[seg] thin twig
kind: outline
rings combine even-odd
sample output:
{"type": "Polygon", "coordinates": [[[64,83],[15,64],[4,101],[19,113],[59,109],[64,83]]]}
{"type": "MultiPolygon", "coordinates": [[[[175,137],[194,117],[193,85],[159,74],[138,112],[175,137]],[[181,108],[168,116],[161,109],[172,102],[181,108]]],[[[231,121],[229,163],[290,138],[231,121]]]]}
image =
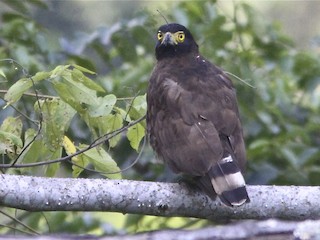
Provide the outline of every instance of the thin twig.
{"type": "Polygon", "coordinates": [[[10,164],[12,168],[16,163],[23,154],[36,139],[39,134],[40,134],[42,128],[43,114],[42,116],[41,105],[39,99],[38,91],[37,90],[35,86],[35,83],[32,77],[24,67],[14,60],[12,58],[11,61],[21,68],[24,75],[31,80],[32,84],[35,94],[37,100],[36,100],[39,110],[39,117],[38,128],[37,132],[31,141],[23,147],[23,148],[16,159],[10,164]]]}
{"type": "Polygon", "coordinates": [[[61,162],[71,159],[71,158],[87,151],[101,144],[115,136],[120,133],[126,130],[132,126],[140,122],[145,119],[146,115],[142,117],[129,123],[128,125],[121,128],[113,131],[104,135],[103,136],[98,138],[92,143],[87,147],[81,150],[80,150],[73,154],[60,158],[52,160],[39,162],[35,163],[21,164],[16,164],[12,166],[12,164],[0,164],[0,168],[22,168],[39,166],[61,162]]]}
{"type": "Polygon", "coordinates": [[[230,72],[224,71],[224,73],[233,77],[240,81],[248,86],[252,88],[256,88],[256,87],[250,84],[236,75],[230,72]]]}
{"type": "MultiPolygon", "coordinates": [[[[38,123],[40,123],[36,120],[32,119],[28,116],[13,105],[10,105],[8,106],[12,108],[22,116],[34,124],[38,126],[38,123]]],[[[0,97],[0,100],[1,98],[4,102],[5,101],[4,98],[0,97]]]]}
{"type": "MultiPolygon", "coordinates": [[[[60,97],[56,96],[42,94],[38,94],[39,99],[40,98],[49,99],[60,99],[60,97]]],[[[38,95],[34,93],[30,93],[26,92],[22,94],[26,96],[36,97],[38,95]]],[[[4,93],[4,94],[8,92],[8,90],[0,90],[0,93],[4,93]]]]}
{"type": "Polygon", "coordinates": [[[38,232],[33,229],[22,222],[18,219],[14,217],[13,217],[1,210],[0,209],[0,213],[1,213],[12,220],[13,220],[21,225],[26,228],[34,234],[39,235],[40,235],[38,232]]]}
{"type": "Polygon", "coordinates": [[[125,116],[124,120],[126,121],[127,117],[128,116],[131,109],[133,105],[134,100],[135,100],[140,92],[138,91],[135,95],[133,99],[131,100],[131,104],[130,102],[129,108],[125,116]]]}
{"type": "Polygon", "coordinates": [[[71,164],[84,170],[89,171],[94,173],[103,174],[116,174],[121,173],[129,169],[135,165],[139,160],[140,159],[143,152],[143,150],[145,147],[146,142],[146,138],[145,136],[142,145],[138,155],[132,163],[127,167],[118,171],[110,172],[103,172],[91,169],[84,167],[81,166],[73,162],[69,159],[68,160],[71,164]]]}

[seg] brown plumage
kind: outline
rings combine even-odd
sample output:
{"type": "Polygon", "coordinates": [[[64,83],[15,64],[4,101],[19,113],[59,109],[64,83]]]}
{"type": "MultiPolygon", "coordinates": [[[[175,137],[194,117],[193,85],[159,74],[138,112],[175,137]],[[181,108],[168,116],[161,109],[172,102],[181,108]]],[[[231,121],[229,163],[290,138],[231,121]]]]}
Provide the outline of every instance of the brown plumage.
{"type": "Polygon", "coordinates": [[[246,191],[245,184],[241,171],[244,171],[246,159],[242,131],[237,104],[236,94],[231,82],[221,69],[212,64],[199,54],[198,47],[190,32],[182,25],[171,23],[160,27],[157,35],[158,39],[155,52],[156,52],[157,63],[150,79],[147,95],[148,110],[147,115],[147,127],[151,145],[159,157],[176,173],[182,173],[192,176],[200,187],[214,200],[217,193],[223,203],[229,206],[238,206],[250,201],[246,191]]]}

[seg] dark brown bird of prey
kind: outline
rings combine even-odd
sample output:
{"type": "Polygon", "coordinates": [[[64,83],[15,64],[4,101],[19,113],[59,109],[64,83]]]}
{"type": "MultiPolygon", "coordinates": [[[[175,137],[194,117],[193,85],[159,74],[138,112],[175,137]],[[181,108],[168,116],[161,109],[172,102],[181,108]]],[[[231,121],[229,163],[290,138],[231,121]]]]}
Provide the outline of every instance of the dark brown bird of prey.
{"type": "Polygon", "coordinates": [[[191,176],[204,192],[214,200],[217,194],[222,202],[229,206],[238,206],[250,201],[246,190],[245,183],[242,173],[246,162],[245,148],[237,103],[235,90],[230,80],[222,70],[211,63],[200,55],[197,44],[194,40],[189,30],[180,24],[170,23],[160,27],[157,33],[157,41],[155,52],[157,63],[150,78],[147,95],[147,126],[150,143],[158,156],[175,172],[191,176]]]}

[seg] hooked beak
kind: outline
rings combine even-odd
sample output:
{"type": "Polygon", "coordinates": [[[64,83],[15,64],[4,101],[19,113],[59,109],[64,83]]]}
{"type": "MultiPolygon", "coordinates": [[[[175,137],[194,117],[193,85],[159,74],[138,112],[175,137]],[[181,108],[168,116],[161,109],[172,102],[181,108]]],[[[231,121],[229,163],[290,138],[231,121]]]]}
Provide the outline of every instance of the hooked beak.
{"type": "Polygon", "coordinates": [[[175,45],[178,43],[175,40],[175,39],[172,33],[168,32],[166,32],[161,42],[161,45],[165,45],[165,46],[170,44],[171,45],[175,45]]]}

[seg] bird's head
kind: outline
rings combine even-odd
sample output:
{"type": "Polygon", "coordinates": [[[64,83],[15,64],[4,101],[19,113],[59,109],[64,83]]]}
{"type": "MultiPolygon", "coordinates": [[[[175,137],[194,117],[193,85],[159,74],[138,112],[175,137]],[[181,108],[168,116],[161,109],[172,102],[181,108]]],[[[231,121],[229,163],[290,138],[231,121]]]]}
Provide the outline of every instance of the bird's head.
{"type": "Polygon", "coordinates": [[[157,35],[156,54],[156,58],[159,60],[164,58],[171,57],[181,56],[192,53],[198,54],[198,46],[194,40],[192,35],[188,29],[181,25],[176,23],[171,23],[161,26],[158,30],[157,35]]]}

